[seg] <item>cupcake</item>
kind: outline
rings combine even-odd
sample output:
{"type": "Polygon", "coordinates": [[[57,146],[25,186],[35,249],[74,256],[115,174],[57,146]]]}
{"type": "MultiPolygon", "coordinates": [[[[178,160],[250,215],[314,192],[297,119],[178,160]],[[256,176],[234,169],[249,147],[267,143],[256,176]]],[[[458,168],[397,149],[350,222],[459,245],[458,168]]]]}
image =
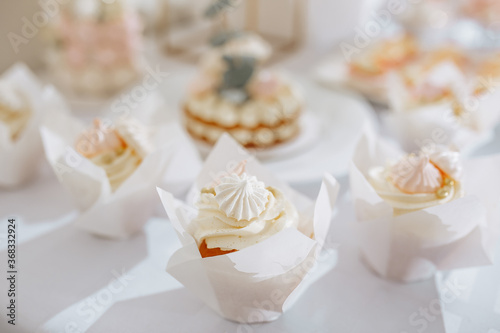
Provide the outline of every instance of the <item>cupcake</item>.
{"type": "Polygon", "coordinates": [[[139,54],[142,42],[142,27],[137,13],[125,4],[123,0],[108,1],[94,0],[76,0],[62,7],[61,14],[53,27],[53,44],[49,51],[49,62],[55,74],[62,83],[71,87],[78,92],[100,95],[113,93],[125,87],[138,78],[142,70],[142,60],[139,54]]]}
{"type": "Polygon", "coordinates": [[[38,128],[44,122],[61,113],[65,113],[67,109],[62,98],[52,86],[43,86],[34,74],[23,64],[15,64],[0,77],[0,161],[5,161],[0,164],[0,187],[15,187],[27,182],[35,176],[43,160],[43,150],[38,128]]]}
{"type": "Polygon", "coordinates": [[[411,108],[436,103],[453,101],[456,93],[457,85],[464,84],[465,76],[469,65],[469,61],[463,52],[453,47],[445,47],[427,52],[413,62],[402,68],[400,72],[402,83],[390,83],[395,85],[402,84],[407,101],[405,101],[405,108],[411,108]]]}
{"type": "Polygon", "coordinates": [[[26,126],[32,115],[31,107],[27,98],[23,93],[10,82],[4,79],[0,79],[0,122],[7,129],[6,136],[13,142],[17,140],[26,126]]]}
{"type": "Polygon", "coordinates": [[[49,124],[40,129],[47,159],[60,182],[70,194],[80,212],[74,222],[77,227],[97,236],[116,239],[126,239],[138,233],[151,216],[157,203],[154,199],[156,194],[155,187],[160,184],[169,188],[173,191],[185,191],[199,164],[196,150],[180,126],[173,123],[152,123],[162,109],[155,103],[144,102],[139,108],[141,115],[129,115],[113,120],[107,118],[95,119],[91,127],[87,128],[76,118],[69,116],[52,118],[49,124]],[[182,170],[182,176],[178,172],[179,166],[182,170]]]}
{"type": "Polygon", "coordinates": [[[399,68],[410,61],[417,53],[417,46],[414,38],[410,35],[405,34],[403,35],[399,35],[393,38],[384,39],[374,44],[365,51],[353,58],[349,65],[351,74],[354,76],[369,77],[377,77],[385,74],[389,71],[399,68]]]}
{"type": "Polygon", "coordinates": [[[193,138],[213,145],[223,133],[227,132],[246,148],[268,148],[292,139],[299,134],[299,120],[303,107],[302,98],[293,84],[279,73],[261,67],[271,54],[270,46],[257,35],[241,32],[227,32],[212,38],[212,48],[202,57],[200,73],[190,85],[189,92],[183,107],[186,127],[193,138]]]}
{"type": "Polygon", "coordinates": [[[94,120],[93,127],[83,132],[79,137],[75,145],[77,152],[105,171],[109,181],[112,191],[114,191],[135,171],[142,161],[153,149],[147,128],[138,121],[132,118],[122,118],[117,121],[116,125],[105,126],[99,118],[94,120]]]}
{"type": "Polygon", "coordinates": [[[491,171],[500,166],[499,155],[475,160],[462,160],[459,153],[444,146],[431,145],[414,154],[406,154],[384,141],[376,138],[368,132],[360,141],[355,151],[350,171],[350,183],[356,216],[360,250],[365,263],[380,276],[403,282],[411,282],[431,278],[437,270],[447,270],[491,264],[500,229],[498,217],[498,203],[500,191],[496,185],[500,179],[498,175],[491,176],[491,171]]]}
{"type": "Polygon", "coordinates": [[[390,78],[389,91],[390,111],[382,116],[383,123],[391,134],[395,136],[404,149],[412,151],[421,147],[430,141],[439,144],[453,146],[461,150],[469,150],[485,142],[491,136],[494,126],[498,123],[500,115],[497,111],[497,106],[500,101],[500,93],[490,89],[481,94],[479,89],[484,83],[483,79],[470,80],[470,74],[474,69],[470,60],[459,49],[446,47],[437,50],[431,51],[403,69],[398,73],[393,73],[390,78]]]}
{"type": "Polygon", "coordinates": [[[166,271],[224,318],[241,323],[254,323],[275,320],[294,303],[300,293],[313,281],[332,268],[334,264],[332,254],[333,250],[326,242],[333,207],[338,194],[339,185],[330,175],[325,175],[317,200],[313,202],[274,177],[253,157],[225,133],[216,144],[208,157],[185,202],[178,201],[170,193],[157,189],[170,220],[178,235],[182,245],[169,259],[166,271]],[[269,298],[275,294],[280,294],[279,298],[269,298]]]}
{"type": "Polygon", "coordinates": [[[200,198],[196,205],[198,209],[198,215],[192,222],[195,229],[194,236],[199,247],[200,253],[203,258],[225,254],[237,251],[260,242],[287,228],[297,228],[299,220],[299,215],[296,209],[284,196],[282,192],[272,186],[266,187],[263,182],[241,170],[240,172],[233,172],[223,177],[213,186],[201,189],[200,198]]]}

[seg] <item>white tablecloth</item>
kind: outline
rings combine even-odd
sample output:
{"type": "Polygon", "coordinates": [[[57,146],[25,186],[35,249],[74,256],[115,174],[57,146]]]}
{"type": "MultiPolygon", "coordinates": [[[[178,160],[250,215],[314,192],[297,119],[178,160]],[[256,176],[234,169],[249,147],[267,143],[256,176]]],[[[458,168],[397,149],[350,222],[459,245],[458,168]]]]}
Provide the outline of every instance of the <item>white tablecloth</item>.
{"type": "MultiPolygon", "coordinates": [[[[500,260],[492,267],[475,268],[439,273],[434,280],[404,285],[383,280],[372,273],[360,260],[352,227],[354,223],[353,207],[349,197],[347,177],[341,177],[342,192],[328,241],[337,246],[339,255],[336,267],[314,284],[290,310],[275,322],[251,326],[238,324],[222,319],[164,271],[169,257],[180,245],[166,216],[159,207],[159,216],[151,218],[141,234],[128,241],[113,241],[97,238],[75,228],[70,224],[76,213],[72,202],[46,165],[35,182],[17,190],[0,191],[0,272],[7,272],[6,235],[8,216],[15,216],[19,224],[17,232],[20,243],[18,250],[17,318],[15,327],[8,325],[6,320],[7,282],[5,278],[0,279],[0,299],[1,309],[0,332],[285,332],[290,332],[411,333],[415,332],[442,333],[500,333],[500,260]]],[[[300,72],[317,59],[305,53],[288,60],[282,65],[300,72]]],[[[496,140],[477,150],[478,155],[500,152],[500,129],[496,129],[496,140]]],[[[319,182],[294,186],[313,198],[319,189],[319,182]]],[[[174,62],[167,62],[174,74],[189,66],[174,62]]],[[[85,113],[85,105],[80,105],[77,112],[83,118],[89,118],[93,112],[85,113]]]]}

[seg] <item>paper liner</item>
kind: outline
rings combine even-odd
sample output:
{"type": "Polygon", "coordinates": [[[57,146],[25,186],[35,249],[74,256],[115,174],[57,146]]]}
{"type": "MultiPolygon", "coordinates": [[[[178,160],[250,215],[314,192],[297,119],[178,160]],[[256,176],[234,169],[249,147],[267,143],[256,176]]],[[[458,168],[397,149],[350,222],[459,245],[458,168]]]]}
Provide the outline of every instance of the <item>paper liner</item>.
{"type": "Polygon", "coordinates": [[[43,157],[43,151],[41,139],[39,133],[39,126],[44,120],[60,113],[66,112],[62,98],[52,86],[43,87],[36,77],[27,66],[21,63],[17,63],[9,69],[2,75],[2,79],[11,82],[23,95],[28,101],[30,105],[32,114],[26,126],[15,141],[11,140],[8,129],[5,124],[0,122],[0,166],[0,187],[14,187],[22,184],[30,180],[36,173],[39,167],[43,157]]]}
{"type": "Polygon", "coordinates": [[[332,214],[332,209],[338,196],[339,185],[332,176],[325,174],[319,195],[315,204],[274,177],[228,135],[224,134],[219,140],[204,165],[187,201],[192,204],[187,204],[175,199],[170,193],[157,189],[168,215],[182,243],[182,247],[172,255],[165,270],[205,302],[211,308],[225,318],[242,323],[251,323],[271,321],[279,317],[284,310],[291,306],[310,282],[333,267],[332,262],[325,257],[320,262],[316,259],[324,246],[332,214]],[[278,187],[297,208],[303,218],[299,226],[300,231],[296,229],[286,229],[257,244],[230,254],[206,258],[201,257],[195,239],[191,236],[192,230],[191,220],[196,216],[197,210],[193,205],[201,188],[208,185],[218,176],[233,169],[235,165],[243,159],[247,159],[246,170],[269,186],[278,187]],[[305,236],[314,233],[314,239],[305,236]]]}
{"type": "Polygon", "coordinates": [[[41,130],[47,158],[54,171],[65,188],[69,191],[78,207],[82,212],[75,222],[77,226],[94,234],[106,237],[122,239],[130,236],[139,231],[150,216],[155,206],[158,202],[156,198],[155,187],[163,182],[167,182],[171,179],[165,179],[164,174],[168,173],[172,177],[169,169],[173,160],[179,158],[179,154],[188,154],[195,149],[190,143],[186,135],[178,125],[171,123],[154,126],[154,145],[156,149],[144,159],[136,170],[120,185],[116,191],[112,192],[107,175],[103,169],[76,152],[74,145],[78,136],[86,126],[70,116],[52,118],[41,130]]]}
{"type": "Polygon", "coordinates": [[[449,66],[445,68],[447,64],[443,64],[441,74],[446,75],[454,82],[451,88],[468,109],[463,117],[459,119],[454,115],[452,103],[446,102],[435,103],[419,107],[409,107],[407,101],[409,94],[404,88],[400,77],[394,73],[390,76],[389,85],[390,112],[381,115],[382,122],[388,130],[401,144],[405,150],[412,151],[430,143],[435,144],[451,145],[465,153],[470,151],[492,137],[493,129],[500,120],[500,91],[492,91],[476,97],[472,96],[467,86],[465,77],[449,66]]]}
{"type": "Polygon", "coordinates": [[[500,155],[464,162],[465,179],[463,183],[465,196],[447,203],[394,217],[392,207],[379,196],[368,181],[368,171],[371,167],[385,165],[390,160],[395,160],[404,154],[386,142],[376,139],[372,133],[366,133],[359,143],[354,156],[350,171],[350,184],[358,222],[356,227],[362,256],[364,260],[375,272],[383,277],[403,282],[410,282],[429,278],[438,270],[446,270],[491,264],[494,246],[500,234],[499,204],[500,196],[500,174],[496,171],[500,166],[500,155]]]}

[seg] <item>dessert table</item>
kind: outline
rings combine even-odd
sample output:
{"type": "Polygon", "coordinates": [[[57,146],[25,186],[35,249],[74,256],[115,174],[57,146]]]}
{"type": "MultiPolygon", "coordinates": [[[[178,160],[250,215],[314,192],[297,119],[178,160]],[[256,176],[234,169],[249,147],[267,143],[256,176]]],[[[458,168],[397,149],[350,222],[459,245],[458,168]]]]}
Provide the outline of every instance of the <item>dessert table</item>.
{"type": "MultiPolygon", "coordinates": [[[[402,284],[384,280],[368,269],[359,256],[355,231],[355,219],[346,169],[332,170],[341,185],[341,191],[327,241],[328,247],[335,250],[335,267],[314,283],[291,309],[274,322],[254,325],[238,324],[221,318],[164,271],[166,263],[180,243],[158,199],[156,213],[147,223],[143,232],[127,241],[107,240],[90,235],[74,227],[71,222],[77,215],[76,208],[46,163],[35,180],[19,189],[0,190],[0,270],[7,275],[7,220],[13,216],[17,222],[17,271],[17,317],[15,326],[7,324],[4,313],[0,322],[0,332],[297,332],[381,332],[408,333],[417,332],[440,333],[500,333],[500,260],[491,266],[438,273],[434,279],[412,284],[402,284]]],[[[165,97],[179,86],[178,78],[193,70],[193,65],[173,60],[166,60],[147,54],[149,63],[171,73],[158,88],[165,97]]],[[[279,66],[291,71],[298,76],[310,76],[310,67],[325,55],[311,51],[303,51],[283,61],[279,66]]],[[[98,113],[100,102],[69,98],[74,114],[88,121],[98,113]]],[[[283,173],[294,188],[312,198],[318,194],[321,179],[294,182],[289,173],[283,173]]],[[[494,139],[474,151],[473,156],[500,153],[500,126],[496,130],[494,139]]],[[[6,312],[8,281],[2,277],[0,284],[2,309],[6,312]]],[[[194,178],[198,170],[196,166],[182,165],[183,179],[194,178]]],[[[187,185],[180,183],[168,189],[178,196],[184,196],[187,185]]],[[[167,107],[176,111],[178,101],[166,99],[167,107]]],[[[287,164],[282,161],[278,167],[285,169],[287,164]]],[[[347,112],[340,108],[331,112],[347,112]]]]}

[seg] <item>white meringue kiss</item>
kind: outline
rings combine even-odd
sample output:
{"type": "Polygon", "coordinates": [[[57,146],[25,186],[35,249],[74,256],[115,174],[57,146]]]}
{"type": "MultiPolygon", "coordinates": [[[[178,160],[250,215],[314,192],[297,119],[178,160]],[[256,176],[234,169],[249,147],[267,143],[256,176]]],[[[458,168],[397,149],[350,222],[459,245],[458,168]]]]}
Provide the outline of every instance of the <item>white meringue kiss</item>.
{"type": "Polygon", "coordinates": [[[215,199],[219,205],[219,207],[228,217],[232,217],[239,221],[244,220],[249,221],[259,216],[264,211],[270,192],[265,188],[264,183],[257,180],[255,176],[250,176],[244,172],[241,176],[234,174],[225,177],[221,180],[220,184],[215,187],[215,199]]]}

